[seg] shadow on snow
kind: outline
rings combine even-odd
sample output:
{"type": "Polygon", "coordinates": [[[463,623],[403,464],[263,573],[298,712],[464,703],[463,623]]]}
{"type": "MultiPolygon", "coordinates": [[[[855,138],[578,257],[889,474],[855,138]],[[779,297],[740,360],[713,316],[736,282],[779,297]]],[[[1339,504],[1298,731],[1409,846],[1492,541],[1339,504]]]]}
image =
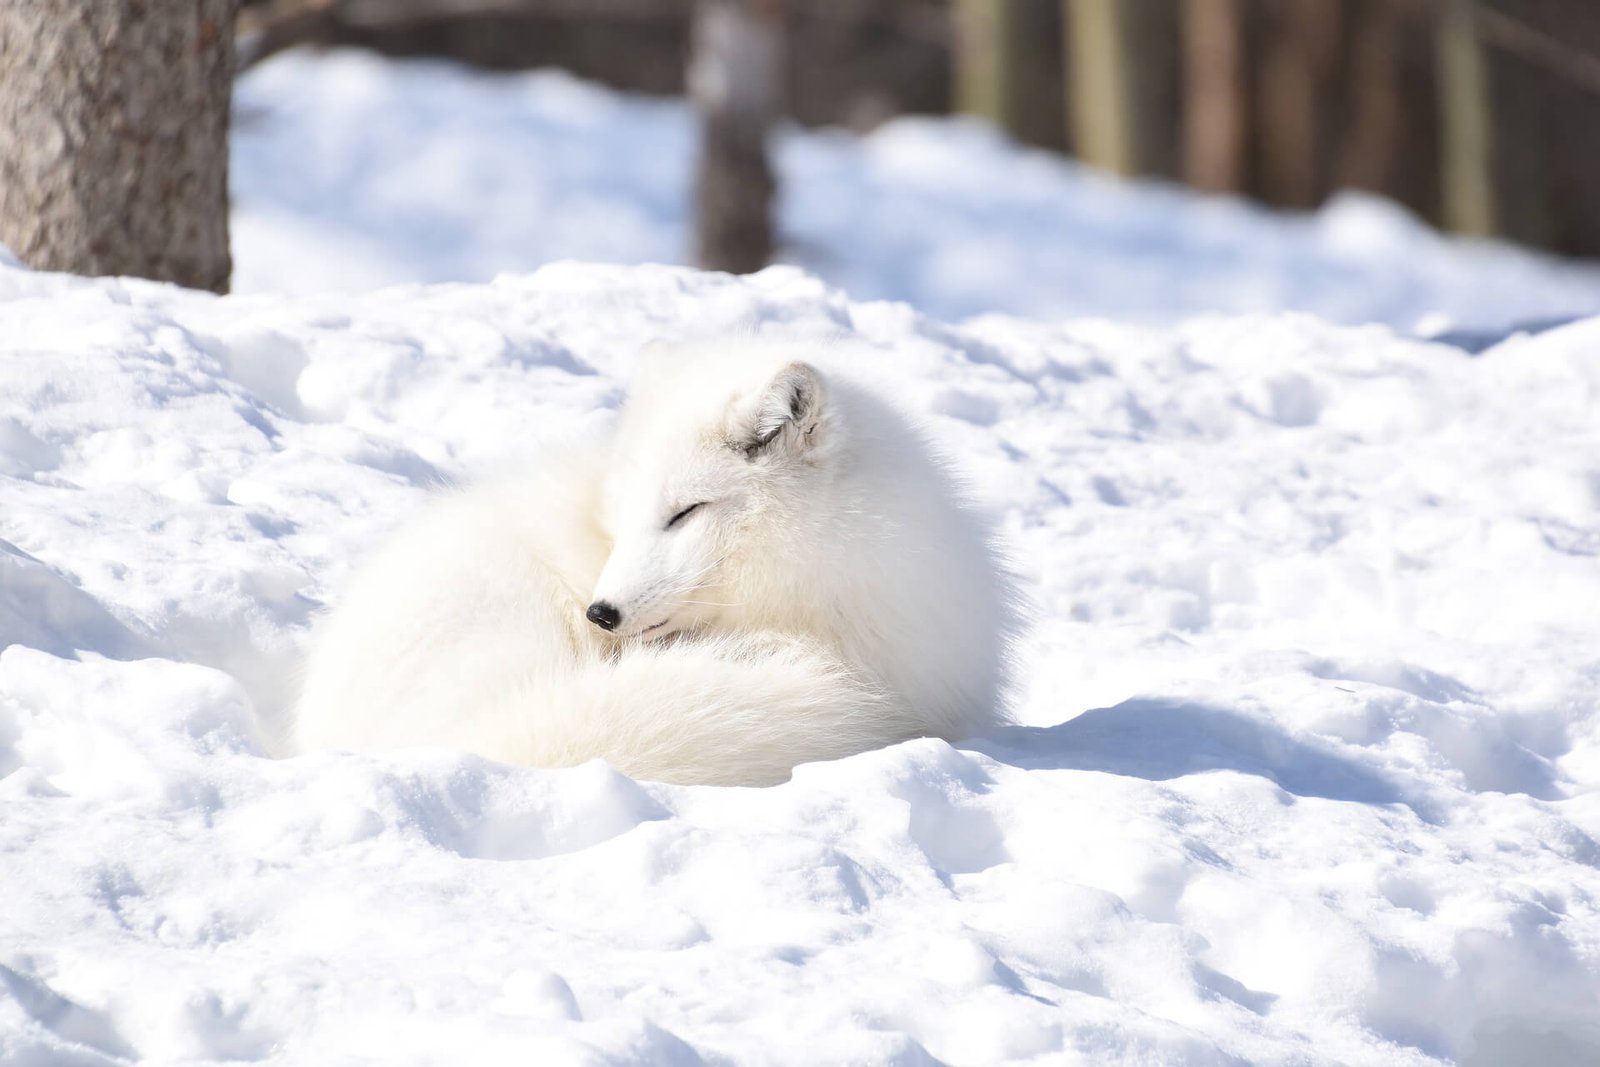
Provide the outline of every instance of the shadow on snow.
{"type": "Polygon", "coordinates": [[[1161,781],[1209,771],[1227,770],[1264,777],[1293,795],[1372,804],[1406,804],[1422,814],[1423,798],[1404,788],[1396,779],[1337,751],[1333,746],[1292,736],[1269,721],[1206,705],[1165,699],[1135,698],[1112,707],[1092,710],[1052,727],[1009,727],[996,731],[975,747],[992,757],[1019,768],[1088,770],[1161,781]]]}

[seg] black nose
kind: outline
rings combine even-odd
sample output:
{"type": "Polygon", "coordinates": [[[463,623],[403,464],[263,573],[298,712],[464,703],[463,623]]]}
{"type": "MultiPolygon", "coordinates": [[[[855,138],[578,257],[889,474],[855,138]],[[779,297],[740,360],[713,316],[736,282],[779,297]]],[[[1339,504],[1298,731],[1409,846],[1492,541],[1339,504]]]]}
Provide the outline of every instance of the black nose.
{"type": "Polygon", "coordinates": [[[614,630],[621,621],[621,617],[617,609],[607,602],[603,601],[597,601],[589,606],[586,613],[586,619],[608,632],[614,630]]]}

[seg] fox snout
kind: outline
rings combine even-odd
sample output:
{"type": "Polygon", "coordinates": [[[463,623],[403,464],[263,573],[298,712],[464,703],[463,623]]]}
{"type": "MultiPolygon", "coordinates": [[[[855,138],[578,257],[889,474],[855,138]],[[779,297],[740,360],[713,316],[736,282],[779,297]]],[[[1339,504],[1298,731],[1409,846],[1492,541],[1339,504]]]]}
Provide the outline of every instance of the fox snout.
{"type": "Polygon", "coordinates": [[[586,618],[593,624],[606,631],[614,631],[621,621],[621,614],[613,605],[604,600],[597,600],[589,606],[586,612],[586,618]]]}
{"type": "Polygon", "coordinates": [[[619,637],[659,637],[670,631],[673,622],[683,623],[692,612],[685,613],[684,596],[693,596],[697,586],[684,579],[699,577],[705,569],[697,564],[692,554],[682,551],[687,546],[666,544],[660,536],[634,538],[620,542],[605,565],[591,593],[591,602],[583,612],[586,619],[599,629],[619,637]]]}

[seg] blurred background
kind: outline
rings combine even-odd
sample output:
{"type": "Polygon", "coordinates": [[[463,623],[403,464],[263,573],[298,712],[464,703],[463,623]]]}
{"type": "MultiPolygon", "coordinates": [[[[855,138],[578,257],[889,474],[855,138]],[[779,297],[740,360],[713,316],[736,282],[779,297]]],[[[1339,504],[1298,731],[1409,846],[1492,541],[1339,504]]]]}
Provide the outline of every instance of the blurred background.
{"type": "MultiPolygon", "coordinates": [[[[1600,312],[1600,269],[1545,257],[1600,257],[1600,5],[1592,0],[241,0],[203,0],[233,24],[232,285],[237,290],[318,292],[402,282],[479,281],[558,259],[685,263],[745,273],[775,261],[799,265],[861,299],[901,299],[947,319],[994,311],[1043,317],[1090,314],[1164,322],[1199,313],[1294,309],[1424,331],[1494,330],[1600,312]],[[1487,240],[1441,240],[1436,230],[1487,240]]],[[[0,239],[27,262],[100,273],[100,266],[32,254],[0,187],[0,239]]],[[[32,53],[56,26],[0,11],[0,46],[32,53]]],[[[29,150],[27,137],[6,139],[0,109],[0,158],[29,150]]],[[[38,0],[34,10],[85,8],[85,0],[38,0]]],[[[105,0],[93,16],[147,4],[105,0]]]]}
{"type": "MultiPolygon", "coordinates": [[[[1019,142],[1065,153],[1118,174],[1176,179],[1209,191],[1242,193],[1284,208],[1314,208],[1341,188],[1379,192],[1438,224],[1463,232],[1501,235],[1570,255],[1600,255],[1600,3],[1590,0],[787,0],[743,4],[769,25],[783,68],[775,71],[783,114],[809,126],[841,125],[865,131],[896,115],[966,113],[991,120],[1019,142]]],[[[396,56],[444,56],[492,70],[557,67],[619,89],[670,96],[686,93],[695,0],[246,0],[245,32],[260,34],[248,60],[292,44],[353,45],[396,56]]]]}

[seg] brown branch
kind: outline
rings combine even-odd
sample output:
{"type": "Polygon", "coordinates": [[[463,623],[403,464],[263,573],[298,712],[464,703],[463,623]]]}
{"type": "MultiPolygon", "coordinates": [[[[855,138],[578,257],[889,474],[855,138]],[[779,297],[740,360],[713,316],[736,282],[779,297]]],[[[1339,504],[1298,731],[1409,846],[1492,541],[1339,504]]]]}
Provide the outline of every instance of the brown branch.
{"type": "MultiPolygon", "coordinates": [[[[1569,45],[1558,38],[1506,13],[1490,9],[1480,2],[1474,15],[1482,40],[1590,93],[1600,96],[1600,56],[1569,45]]],[[[1395,5],[1437,17],[1441,13],[1444,0],[1391,0],[1395,5]]]]}
{"type": "Polygon", "coordinates": [[[299,4],[274,4],[270,9],[246,8],[239,15],[235,62],[235,72],[239,73],[279,52],[328,36],[339,23],[333,5],[325,0],[308,0],[299,4]]]}
{"type": "Polygon", "coordinates": [[[1600,95],[1600,57],[1568,45],[1556,38],[1503,13],[1485,9],[1478,13],[1480,32],[1484,40],[1595,95],[1600,95]]]}

